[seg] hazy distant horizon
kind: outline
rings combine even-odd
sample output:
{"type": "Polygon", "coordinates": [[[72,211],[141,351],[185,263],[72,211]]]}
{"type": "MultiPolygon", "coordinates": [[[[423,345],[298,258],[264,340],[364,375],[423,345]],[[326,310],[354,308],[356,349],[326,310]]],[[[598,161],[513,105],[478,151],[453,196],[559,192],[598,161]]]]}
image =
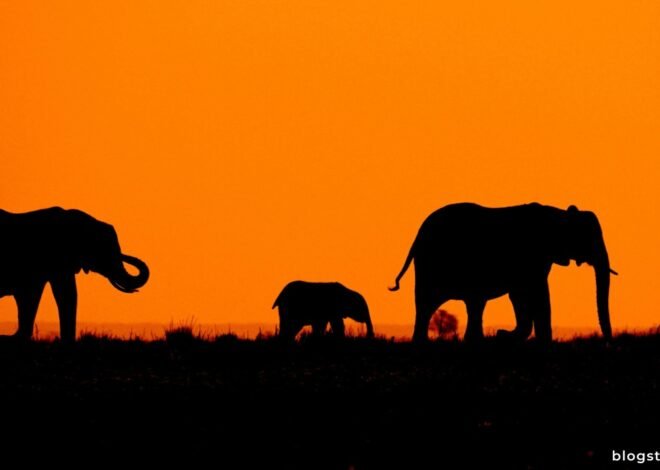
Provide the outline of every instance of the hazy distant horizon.
{"type": "MultiPolygon", "coordinates": [[[[85,333],[106,334],[123,339],[133,338],[137,337],[146,340],[163,339],[165,331],[173,326],[192,326],[195,333],[210,337],[225,334],[236,334],[239,338],[254,339],[258,334],[271,335],[276,332],[277,322],[215,323],[177,322],[173,323],[141,322],[130,323],[110,322],[78,322],[78,335],[85,333]]],[[[381,324],[375,323],[375,330],[377,335],[398,340],[409,340],[412,334],[413,324],[381,324]]],[[[558,339],[568,339],[578,336],[588,336],[594,334],[600,334],[598,327],[577,326],[573,327],[563,326],[553,327],[553,338],[558,339]]],[[[51,339],[59,335],[59,324],[55,322],[37,322],[35,330],[35,339],[51,339]]],[[[16,322],[6,321],[0,323],[0,335],[13,334],[16,328],[16,322]]],[[[364,335],[364,328],[360,325],[352,323],[347,325],[348,334],[364,335]]],[[[485,335],[494,335],[498,328],[510,329],[511,325],[495,325],[485,327],[485,335]]],[[[644,332],[650,330],[638,328],[615,328],[615,332],[644,332]]],[[[459,336],[462,336],[464,328],[459,327],[459,336]]]]}

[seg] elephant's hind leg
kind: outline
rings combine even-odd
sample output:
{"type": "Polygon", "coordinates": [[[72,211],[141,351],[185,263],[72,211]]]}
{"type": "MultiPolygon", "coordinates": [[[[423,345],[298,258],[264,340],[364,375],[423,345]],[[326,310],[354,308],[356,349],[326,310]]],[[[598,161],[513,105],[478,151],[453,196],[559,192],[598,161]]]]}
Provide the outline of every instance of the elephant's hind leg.
{"type": "Polygon", "coordinates": [[[18,310],[18,329],[14,336],[19,338],[28,340],[32,337],[37,310],[39,305],[45,284],[45,282],[38,282],[24,287],[15,293],[15,298],[18,310]]]}
{"type": "Polygon", "coordinates": [[[483,313],[486,303],[486,301],[482,299],[471,299],[465,301],[468,319],[465,336],[465,340],[470,342],[483,340],[483,313]]]}
{"type": "Polygon", "coordinates": [[[448,300],[441,294],[436,289],[425,286],[418,282],[415,289],[416,317],[413,336],[413,341],[418,342],[423,342],[428,340],[428,330],[430,319],[433,314],[442,304],[448,300]]]}
{"type": "Polygon", "coordinates": [[[535,286],[531,300],[531,306],[534,322],[534,331],[536,339],[544,343],[549,343],[552,341],[551,318],[551,308],[548,282],[546,281],[535,286]]]}
{"type": "Polygon", "coordinates": [[[69,273],[56,277],[51,280],[51,285],[58,309],[60,324],[60,337],[63,342],[71,342],[75,341],[76,333],[77,297],[77,291],[75,277],[74,273],[69,273]]]}

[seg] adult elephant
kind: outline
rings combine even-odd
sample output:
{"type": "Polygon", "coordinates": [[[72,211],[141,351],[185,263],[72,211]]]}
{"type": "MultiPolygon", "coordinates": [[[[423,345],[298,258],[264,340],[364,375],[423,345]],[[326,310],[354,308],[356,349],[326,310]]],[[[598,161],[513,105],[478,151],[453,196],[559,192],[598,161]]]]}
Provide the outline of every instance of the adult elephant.
{"type": "Polygon", "coordinates": [[[81,269],[86,273],[93,271],[106,277],[115,288],[126,293],[132,293],[145,284],[149,277],[149,269],[143,261],[122,253],[115,230],[111,225],[97,220],[84,212],[55,207],[26,213],[15,214],[0,210],[0,296],[14,295],[18,309],[18,329],[15,335],[22,339],[31,339],[36,315],[45,284],[50,283],[58,308],[60,324],[60,337],[63,342],[75,341],[76,327],[77,293],[75,276],[81,269]],[[124,267],[124,262],[138,269],[137,275],[130,274],[124,267]]]}
{"type": "Polygon", "coordinates": [[[565,210],[536,203],[502,208],[487,208],[469,202],[446,206],[432,213],[422,224],[394,287],[389,290],[398,290],[400,280],[414,259],[416,281],[415,290],[416,318],[413,339],[419,341],[427,340],[430,317],[441,304],[451,299],[464,301],[467,307],[468,321],[465,340],[474,340],[483,337],[482,314],[487,301],[508,293],[516,314],[517,326],[511,333],[514,337],[525,339],[529,336],[533,326],[538,340],[549,342],[552,338],[550,319],[551,314],[548,279],[552,263],[567,266],[572,259],[579,265],[586,262],[594,267],[596,276],[598,317],[603,336],[609,340],[612,336],[609,308],[610,273],[616,274],[610,267],[608,254],[599,222],[595,214],[572,206],[565,210]]]}
{"type": "Polygon", "coordinates": [[[311,325],[313,334],[320,335],[324,333],[329,322],[335,336],[344,337],[344,318],[350,318],[355,321],[366,324],[367,332],[367,337],[373,337],[374,333],[369,311],[366,301],[362,295],[337,282],[317,282],[293,281],[286,285],[282,290],[275,301],[272,308],[278,307],[280,322],[279,336],[283,338],[293,340],[305,325],[311,325]]]}

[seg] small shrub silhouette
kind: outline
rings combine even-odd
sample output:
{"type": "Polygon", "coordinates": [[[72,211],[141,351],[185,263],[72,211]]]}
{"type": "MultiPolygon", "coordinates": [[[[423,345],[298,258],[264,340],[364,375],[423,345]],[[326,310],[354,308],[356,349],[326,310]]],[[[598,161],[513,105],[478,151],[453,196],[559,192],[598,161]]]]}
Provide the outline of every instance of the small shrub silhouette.
{"type": "MultiPolygon", "coordinates": [[[[217,335],[214,340],[216,344],[234,344],[239,342],[240,340],[236,334],[232,333],[222,333],[224,334],[217,335]]],[[[259,339],[258,337],[257,340],[259,339]]]]}
{"type": "Polygon", "coordinates": [[[433,315],[430,322],[430,331],[434,332],[440,339],[457,339],[458,320],[454,315],[443,309],[438,309],[433,315]]]}
{"type": "Polygon", "coordinates": [[[171,325],[165,332],[165,339],[167,344],[176,348],[190,348],[198,339],[194,334],[192,325],[183,325],[175,326],[171,325]]]}
{"type": "Polygon", "coordinates": [[[83,343],[85,342],[89,343],[98,342],[118,341],[120,340],[117,336],[107,332],[83,331],[79,334],[78,341],[83,343]]]}

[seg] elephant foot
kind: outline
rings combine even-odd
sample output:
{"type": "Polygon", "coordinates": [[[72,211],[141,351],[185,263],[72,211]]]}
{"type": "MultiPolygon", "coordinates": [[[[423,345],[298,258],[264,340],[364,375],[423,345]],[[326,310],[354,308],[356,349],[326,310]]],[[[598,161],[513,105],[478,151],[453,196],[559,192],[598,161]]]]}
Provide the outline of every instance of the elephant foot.
{"type": "Polygon", "coordinates": [[[293,336],[280,334],[276,336],[278,342],[279,342],[283,344],[294,344],[295,342],[295,336],[293,336]]]}
{"type": "Polygon", "coordinates": [[[26,343],[28,343],[32,341],[32,335],[21,332],[17,332],[12,335],[6,335],[6,338],[10,339],[15,342],[26,343]]]}
{"type": "Polygon", "coordinates": [[[484,337],[472,337],[466,336],[463,340],[465,344],[474,345],[478,345],[484,343],[484,337]]]}
{"type": "Polygon", "coordinates": [[[535,342],[540,345],[544,346],[548,346],[552,344],[552,337],[550,336],[535,336],[535,342]]]}
{"type": "Polygon", "coordinates": [[[510,338],[514,335],[514,331],[506,330],[502,329],[498,329],[496,333],[496,337],[499,338],[510,338]]]}
{"type": "Polygon", "coordinates": [[[0,342],[5,344],[10,343],[15,343],[19,341],[27,341],[20,337],[15,334],[12,335],[0,335],[0,342]]]}
{"type": "Polygon", "coordinates": [[[469,333],[469,332],[465,335],[464,339],[465,343],[476,344],[484,341],[484,337],[483,333],[469,333]]]}
{"type": "Polygon", "coordinates": [[[527,338],[519,332],[515,330],[509,330],[499,329],[496,333],[496,340],[511,343],[523,343],[527,338]]]}
{"type": "Polygon", "coordinates": [[[26,338],[25,336],[13,334],[14,335],[0,335],[0,347],[5,348],[14,349],[18,348],[20,351],[24,348],[29,348],[32,344],[32,338],[26,338]]]}

